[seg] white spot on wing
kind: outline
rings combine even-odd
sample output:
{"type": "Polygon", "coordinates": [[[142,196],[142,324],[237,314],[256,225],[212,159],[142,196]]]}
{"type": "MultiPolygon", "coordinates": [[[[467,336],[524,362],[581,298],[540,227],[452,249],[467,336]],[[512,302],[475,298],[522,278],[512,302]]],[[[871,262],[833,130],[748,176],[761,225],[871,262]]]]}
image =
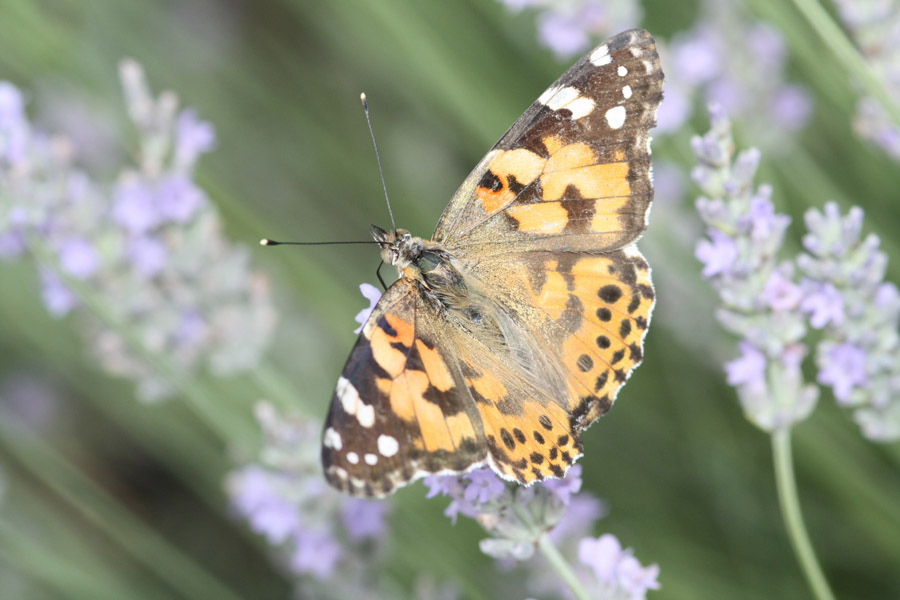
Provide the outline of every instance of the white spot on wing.
{"type": "Polygon", "coordinates": [[[368,428],[373,426],[375,421],[375,415],[374,406],[361,403],[359,402],[356,415],[357,419],[361,426],[368,428]]]}
{"type": "Polygon", "coordinates": [[[575,120],[579,119],[591,113],[594,107],[594,102],[589,98],[585,97],[581,97],[569,103],[565,108],[569,109],[572,113],[571,119],[575,120]]]}
{"type": "Polygon", "coordinates": [[[611,129],[620,129],[626,120],[626,110],[624,106],[617,106],[608,110],[605,114],[606,121],[611,129]]]}
{"type": "Polygon", "coordinates": [[[347,453],[347,459],[349,463],[354,464],[354,465],[359,463],[359,457],[357,453],[352,451],[347,453]]]}
{"type": "Polygon", "coordinates": [[[589,114],[593,111],[595,104],[593,100],[587,97],[581,95],[578,89],[570,86],[562,88],[556,87],[551,88],[539,98],[540,102],[552,110],[557,111],[563,109],[567,109],[572,113],[571,118],[575,120],[579,119],[589,114]]]}
{"type": "Polygon", "coordinates": [[[561,88],[558,86],[552,86],[544,91],[538,99],[538,102],[544,105],[547,105],[549,101],[561,88]]]}
{"type": "Polygon", "coordinates": [[[398,453],[399,447],[398,441],[394,437],[382,434],[378,437],[377,443],[378,451],[385,457],[391,457],[398,453]]]}
{"type": "Polygon", "coordinates": [[[335,393],[340,400],[343,408],[349,414],[355,414],[357,405],[359,401],[359,393],[349,380],[340,375],[336,388],[335,393]]]}
{"type": "Polygon", "coordinates": [[[628,74],[628,70],[624,65],[620,65],[617,70],[618,75],[622,77],[623,77],[628,74]]]}
{"type": "Polygon", "coordinates": [[[367,428],[373,426],[375,420],[374,407],[363,403],[360,398],[358,391],[349,380],[342,376],[338,380],[335,392],[339,399],[344,410],[347,414],[356,416],[360,425],[367,428]]]}
{"type": "Polygon", "coordinates": [[[559,90],[546,102],[547,106],[553,110],[558,110],[564,107],[569,103],[577,99],[580,94],[576,88],[569,86],[559,90]]]}
{"type": "Polygon", "coordinates": [[[630,85],[625,85],[622,90],[623,96],[626,99],[630,99],[632,95],[632,90],[630,85]]]}
{"type": "Polygon", "coordinates": [[[612,59],[609,54],[609,47],[605,44],[595,49],[590,56],[590,62],[597,67],[609,64],[612,59]]]}
{"type": "Polygon", "coordinates": [[[342,440],[340,435],[337,431],[330,427],[325,430],[324,436],[323,443],[326,447],[331,448],[337,451],[340,451],[342,447],[342,440]]]}
{"type": "Polygon", "coordinates": [[[371,453],[367,453],[364,455],[364,459],[367,465],[373,466],[377,463],[378,459],[376,455],[371,453]]]}

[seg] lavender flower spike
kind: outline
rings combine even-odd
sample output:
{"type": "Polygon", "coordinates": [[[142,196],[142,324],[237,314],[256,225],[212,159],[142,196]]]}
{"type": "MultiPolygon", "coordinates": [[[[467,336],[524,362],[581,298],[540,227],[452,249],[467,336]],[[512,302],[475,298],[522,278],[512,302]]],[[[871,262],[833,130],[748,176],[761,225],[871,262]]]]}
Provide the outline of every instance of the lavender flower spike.
{"type": "Polygon", "coordinates": [[[340,494],[325,484],[319,460],[319,425],[312,420],[282,416],[270,405],[260,404],[255,412],[265,435],[264,447],[256,461],[234,471],[228,478],[227,487],[233,505],[254,531],[264,536],[305,595],[318,598],[358,598],[393,597],[380,588],[377,575],[383,571],[384,545],[387,529],[386,521],[389,504],[385,501],[354,499],[340,494]]]}
{"type": "Polygon", "coordinates": [[[880,240],[873,233],[862,239],[863,211],[856,206],[843,216],[835,203],[828,203],[822,212],[810,208],[805,217],[809,233],[802,241],[807,252],[796,261],[807,277],[803,284],[808,291],[802,307],[809,314],[812,325],[823,330],[824,338],[816,350],[819,383],[830,386],[839,404],[854,407],[854,418],[870,440],[886,442],[900,439],[900,311],[900,293],[894,284],[883,281],[887,266],[887,257],[880,249],[880,240]]]}
{"type": "Polygon", "coordinates": [[[453,499],[446,513],[454,520],[460,514],[476,519],[490,536],[479,543],[481,550],[507,566],[529,560],[523,574],[528,590],[541,597],[560,594],[560,576],[570,588],[563,591],[564,597],[571,597],[572,591],[579,598],[615,599],[619,598],[642,599],[649,589],[657,589],[658,566],[653,565],[645,569],[611,534],[597,539],[583,537],[593,529],[594,521],[605,513],[602,504],[587,493],[580,493],[582,465],[574,465],[567,473],[565,478],[537,483],[529,487],[506,484],[489,468],[483,468],[462,476],[430,476],[423,481],[429,489],[428,498],[443,494],[453,499]],[[564,555],[578,556],[580,563],[571,567],[559,566],[566,561],[564,555]],[[537,548],[543,550],[540,555],[534,556],[537,548]]]}
{"type": "Polygon", "coordinates": [[[146,360],[147,354],[176,364],[185,377],[205,368],[220,376],[257,367],[274,328],[275,314],[265,276],[251,270],[246,249],[230,243],[223,235],[218,211],[192,177],[196,161],[215,146],[215,129],[190,109],[180,110],[173,91],[153,96],[139,64],[125,59],[120,70],[129,115],[138,134],[138,162],[122,170],[114,182],[97,181],[74,167],[75,148],[67,140],[55,139],[33,129],[27,118],[23,94],[8,82],[0,82],[0,260],[24,259],[26,246],[48,257],[48,267],[41,272],[42,296],[47,309],[57,318],[72,313],[78,319],[87,344],[108,372],[135,380],[140,399],[155,402],[174,395],[177,376],[165,375],[146,360]],[[83,310],[73,282],[84,284],[80,293],[93,296],[94,311],[83,310]]]}
{"type": "Polygon", "coordinates": [[[535,9],[539,40],[541,44],[553,51],[559,59],[569,58],[587,50],[592,45],[592,38],[604,38],[616,32],[636,26],[640,22],[643,12],[639,2],[632,0],[620,0],[616,2],[605,2],[597,0],[571,0],[564,2],[553,0],[499,0],[515,13],[525,9],[535,9]]]}
{"type": "Polygon", "coordinates": [[[696,257],[704,263],[703,273],[719,294],[723,305],[716,315],[725,328],[741,337],[741,357],[727,364],[728,382],[736,387],[745,413],[752,422],[768,432],[787,427],[808,417],[817,399],[817,388],[805,384],[799,367],[808,350],[802,341],[806,333],[803,288],[796,282],[794,265],[788,261],[778,263],[775,259],[791,219],[775,212],[769,186],[754,187],[753,180],[760,158],[759,152],[754,149],[741,152],[736,159],[730,121],[720,106],[711,106],[712,129],[709,133],[691,140],[699,164],[691,174],[706,195],[697,200],[697,210],[708,228],[708,238],[697,243],[696,257]]]}

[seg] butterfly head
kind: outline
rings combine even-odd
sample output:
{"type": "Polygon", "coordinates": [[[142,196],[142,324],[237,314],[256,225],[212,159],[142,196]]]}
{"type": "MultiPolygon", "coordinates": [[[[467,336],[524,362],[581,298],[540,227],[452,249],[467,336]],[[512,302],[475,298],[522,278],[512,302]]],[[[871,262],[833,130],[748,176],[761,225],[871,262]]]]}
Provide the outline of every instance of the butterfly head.
{"type": "Polygon", "coordinates": [[[402,229],[387,231],[373,224],[370,231],[372,236],[381,248],[381,255],[384,262],[396,267],[401,271],[411,264],[415,263],[422,253],[424,245],[421,238],[412,236],[409,231],[402,229]]]}

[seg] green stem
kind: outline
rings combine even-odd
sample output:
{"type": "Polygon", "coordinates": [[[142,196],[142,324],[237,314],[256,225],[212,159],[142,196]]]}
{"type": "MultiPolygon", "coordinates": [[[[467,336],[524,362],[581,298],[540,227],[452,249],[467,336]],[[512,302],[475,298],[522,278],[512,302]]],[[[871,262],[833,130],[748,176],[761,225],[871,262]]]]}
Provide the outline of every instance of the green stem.
{"type": "MultiPolygon", "coordinates": [[[[570,589],[578,600],[590,600],[590,595],[580,581],[571,566],[546,533],[540,533],[538,539],[538,547],[545,558],[570,589]]],[[[539,529],[530,513],[520,504],[513,502],[511,507],[519,519],[530,529],[535,531],[539,529]]]]}
{"type": "Polygon", "coordinates": [[[900,108],[883,82],[845,34],[843,30],[835,23],[817,0],[793,0],[795,4],[819,35],[823,42],[828,46],[850,75],[859,79],[860,83],[874,96],[892,118],[896,125],[900,126],[900,108]]]}
{"type": "Polygon", "coordinates": [[[813,594],[817,600],[834,600],[834,596],[818,562],[803,521],[797,491],[792,459],[790,429],[785,428],[774,431],[772,437],[774,465],[780,505],[787,530],[795,553],[813,594]]]}
{"type": "Polygon", "coordinates": [[[542,534],[539,539],[538,547],[547,561],[569,587],[578,600],[590,600],[591,597],[578,578],[571,566],[546,534],[542,534]]]}

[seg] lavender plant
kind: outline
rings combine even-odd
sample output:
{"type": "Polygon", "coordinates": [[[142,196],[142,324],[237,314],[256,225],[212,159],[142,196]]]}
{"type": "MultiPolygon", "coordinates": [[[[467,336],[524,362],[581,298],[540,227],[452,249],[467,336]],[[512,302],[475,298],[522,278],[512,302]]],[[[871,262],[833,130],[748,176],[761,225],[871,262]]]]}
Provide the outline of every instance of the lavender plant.
{"type": "Polygon", "coordinates": [[[429,499],[443,494],[452,500],[444,513],[455,522],[459,514],[475,519],[490,536],[480,542],[481,551],[507,565],[529,560],[529,567],[524,574],[529,592],[563,598],[624,599],[644,599],[649,590],[659,589],[657,565],[642,567],[630,549],[625,550],[614,536],[606,534],[597,539],[584,534],[593,531],[595,520],[605,512],[599,500],[585,492],[578,494],[582,486],[581,465],[574,465],[562,480],[550,480],[527,487],[504,483],[490,468],[482,468],[461,476],[433,476],[425,479],[429,499]],[[573,566],[564,554],[577,555],[578,564],[573,566]],[[542,560],[534,556],[537,549],[542,560]],[[561,578],[566,587],[559,586],[561,578]]]}
{"type": "Polygon", "coordinates": [[[769,23],[747,19],[738,3],[705,1],[701,12],[702,16],[691,29],[674,36],[666,52],[661,52],[667,77],[666,98],[660,108],[658,132],[665,133],[677,131],[693,113],[694,99],[699,97],[703,104],[712,103],[721,105],[736,118],[740,118],[761,135],[761,141],[775,149],[780,145],[767,143],[803,128],[812,114],[812,101],[809,92],[802,86],[784,81],[787,61],[786,43],[782,34],[769,23]]]}
{"type": "Polygon", "coordinates": [[[537,12],[536,16],[539,41],[554,52],[561,59],[571,58],[589,49],[594,40],[606,38],[617,32],[637,26],[643,16],[643,9],[640,3],[632,0],[616,2],[600,2],[596,0],[566,0],[561,2],[550,0],[501,0],[511,11],[518,12],[528,9],[533,9],[537,12]]]}
{"type": "Polygon", "coordinates": [[[809,233],[802,239],[806,252],[794,259],[778,259],[790,219],[775,212],[769,186],[754,187],[753,178],[761,156],[757,150],[742,151],[736,158],[730,121],[721,107],[712,106],[712,131],[692,141],[698,162],[692,177],[706,195],[697,201],[697,210],[708,228],[707,237],[697,244],[696,256],[703,264],[703,274],[718,292],[723,305],[716,315],[724,327],[740,337],[740,357],[726,365],[729,383],[736,387],[747,418],[772,435],[782,510],[797,553],[812,588],[818,598],[832,597],[803,527],[792,473],[789,436],[791,428],[809,416],[820,393],[816,386],[805,381],[801,365],[810,348],[806,342],[810,328],[824,331],[815,348],[819,384],[829,387],[840,404],[855,407],[855,417],[865,436],[877,442],[900,439],[896,396],[900,380],[897,326],[900,321],[900,294],[894,284],[883,282],[888,258],[880,250],[877,236],[861,237],[863,211],[855,206],[844,217],[835,203],[827,204],[823,212],[811,208],[805,215],[809,233]]]}
{"type": "Polygon", "coordinates": [[[171,91],[152,97],[140,66],[131,60],[122,62],[121,73],[129,117],[137,132],[136,164],[121,171],[114,183],[99,182],[75,167],[76,151],[65,139],[52,137],[34,129],[27,119],[23,94],[9,83],[0,82],[0,257],[10,260],[27,257],[37,260],[44,305],[57,318],[75,312],[87,344],[107,371],[136,381],[139,399],[154,402],[171,396],[180,379],[204,366],[219,376],[244,371],[256,366],[273,330],[275,315],[266,278],[251,270],[247,250],[224,240],[218,212],[192,178],[197,159],[215,146],[215,130],[191,109],[178,110],[178,99],[171,91]],[[161,358],[178,367],[165,374],[147,356],[161,358]]]}
{"type": "Polygon", "coordinates": [[[810,348],[806,342],[810,328],[824,331],[816,346],[817,382],[830,388],[840,404],[856,408],[855,416],[867,438],[877,441],[899,440],[896,395],[898,388],[900,294],[893,283],[883,281],[888,263],[877,236],[861,237],[863,211],[855,206],[844,217],[835,203],[826,204],[824,213],[812,208],[804,216],[809,233],[802,239],[806,252],[794,259],[777,260],[791,219],[775,212],[769,185],[752,186],[761,153],[752,148],[735,157],[730,121],[721,106],[712,106],[712,131],[692,141],[698,164],[691,175],[706,195],[697,201],[697,209],[707,228],[707,237],[697,244],[696,255],[703,264],[703,275],[715,287],[724,305],[716,315],[726,328],[740,337],[741,356],[726,365],[729,383],[737,387],[747,417],[768,432],[789,428],[805,419],[816,405],[818,388],[805,382],[800,367],[810,348]]]}
{"type": "Polygon", "coordinates": [[[725,328],[742,338],[740,357],[726,365],[729,384],[736,386],[746,417],[768,432],[789,428],[809,415],[817,400],[816,388],[805,384],[800,368],[808,349],[803,342],[807,329],[800,303],[802,296],[799,286],[794,283],[794,265],[789,261],[778,262],[777,254],[791,219],[775,212],[771,199],[772,189],[768,186],[753,187],[753,180],[761,155],[754,149],[743,152],[735,159],[730,121],[721,106],[712,106],[712,129],[706,136],[692,139],[698,163],[691,176],[706,195],[698,200],[697,209],[707,228],[707,237],[697,244],[696,255],[703,264],[703,276],[710,281],[719,294],[723,304],[716,315],[725,328]]]}
{"type": "Polygon", "coordinates": [[[808,315],[812,327],[823,330],[823,337],[816,349],[817,379],[820,384],[830,387],[838,403],[854,409],[854,417],[866,437],[874,441],[889,442],[900,440],[900,338],[897,333],[900,322],[900,293],[894,283],[884,281],[888,258],[880,249],[880,241],[874,233],[862,238],[863,210],[854,206],[843,216],[835,203],[827,203],[823,211],[809,210],[805,216],[808,233],[802,240],[807,252],[797,257],[797,264],[806,277],[800,283],[804,292],[801,306],[808,315]]]}
{"type": "MultiPolygon", "coordinates": [[[[260,404],[255,411],[265,437],[263,448],[257,460],[231,473],[227,482],[228,492],[236,509],[254,531],[262,535],[275,550],[277,560],[293,578],[299,594],[321,598],[392,598],[413,597],[386,575],[388,513],[391,507],[388,501],[356,499],[341,494],[327,485],[321,472],[319,424],[311,419],[279,415],[271,405],[260,404]]],[[[416,584],[431,589],[437,599],[448,590],[422,580],[416,584]]]]}

